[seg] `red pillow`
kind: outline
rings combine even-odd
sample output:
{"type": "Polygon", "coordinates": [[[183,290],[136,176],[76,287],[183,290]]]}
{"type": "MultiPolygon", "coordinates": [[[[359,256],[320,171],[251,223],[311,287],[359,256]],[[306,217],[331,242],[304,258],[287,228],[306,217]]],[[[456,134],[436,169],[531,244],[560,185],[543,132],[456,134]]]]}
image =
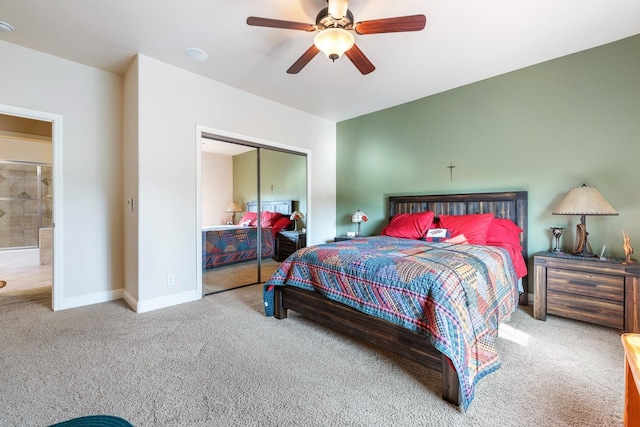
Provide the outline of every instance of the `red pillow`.
{"type": "Polygon", "coordinates": [[[430,226],[434,218],[434,212],[430,211],[410,214],[399,214],[394,216],[388,226],[383,229],[381,234],[387,236],[414,239],[418,240],[423,238],[430,226]]]}
{"type": "Polygon", "coordinates": [[[520,234],[523,230],[510,220],[508,219],[494,218],[489,226],[486,238],[487,244],[509,244],[515,246],[516,248],[521,247],[520,240],[520,234]]]}
{"type": "Polygon", "coordinates": [[[479,245],[486,245],[487,233],[495,214],[471,214],[469,215],[441,215],[439,218],[442,228],[450,229],[451,235],[450,241],[457,243],[463,243],[479,245]]]}
{"type": "Polygon", "coordinates": [[[284,216],[283,215],[277,212],[264,211],[261,215],[261,227],[272,227],[275,222],[280,218],[284,216]]]}
{"type": "Polygon", "coordinates": [[[256,226],[257,214],[256,212],[245,212],[245,213],[241,219],[238,223],[238,225],[247,226],[256,226]]]}
{"type": "Polygon", "coordinates": [[[290,219],[284,216],[281,216],[281,217],[274,221],[272,221],[272,223],[271,227],[275,230],[279,231],[288,229],[288,228],[292,222],[290,219]]]}

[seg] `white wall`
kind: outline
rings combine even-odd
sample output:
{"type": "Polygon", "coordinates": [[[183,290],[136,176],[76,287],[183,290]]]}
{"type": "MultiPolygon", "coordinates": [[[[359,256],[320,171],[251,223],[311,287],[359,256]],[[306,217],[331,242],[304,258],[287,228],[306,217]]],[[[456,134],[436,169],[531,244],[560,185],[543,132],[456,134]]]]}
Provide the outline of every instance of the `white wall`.
{"type": "Polygon", "coordinates": [[[196,208],[196,151],[199,147],[195,126],[200,125],[247,137],[310,150],[310,185],[309,214],[307,220],[309,244],[319,243],[332,238],[335,233],[335,166],[336,142],[335,123],[289,108],[144,56],[138,56],[139,121],[138,136],[139,214],[139,277],[137,311],[144,311],[196,298],[198,257],[196,246],[199,236],[196,208]],[[175,275],[175,285],[167,286],[167,275],[175,275]]]}
{"type": "Polygon", "coordinates": [[[122,174],[121,166],[122,100],[123,78],[119,76],[8,43],[0,41],[0,57],[3,64],[0,68],[0,103],[60,115],[64,117],[63,138],[63,195],[64,217],[55,219],[64,223],[63,250],[63,293],[59,309],[108,300],[122,294],[123,282],[123,257],[121,192],[122,174]]]}
{"type": "Polygon", "coordinates": [[[55,220],[64,222],[62,284],[64,292],[58,308],[67,308],[122,297],[124,288],[139,312],[198,298],[196,275],[199,256],[196,249],[198,237],[196,203],[196,151],[199,147],[195,126],[200,125],[262,141],[310,150],[310,185],[309,214],[307,219],[309,244],[319,243],[332,238],[335,233],[335,124],[230,87],[143,56],[134,61],[125,77],[102,71],[8,43],[0,41],[0,58],[12,66],[0,68],[0,103],[59,115],[64,118],[62,159],[63,169],[63,217],[55,220]],[[126,202],[130,198],[136,198],[136,211],[127,211],[126,202]],[[168,274],[175,275],[175,285],[167,286],[168,274]]]}
{"type": "MultiPolygon", "coordinates": [[[[204,227],[224,224],[231,220],[232,214],[225,211],[233,197],[233,156],[207,152],[202,152],[201,163],[202,161],[202,226],[204,227]]],[[[236,214],[236,220],[240,219],[236,214]]]]}
{"type": "Polygon", "coordinates": [[[133,305],[138,298],[138,224],[139,219],[137,206],[138,202],[138,118],[139,114],[138,99],[138,58],[136,57],[132,62],[125,75],[124,80],[123,131],[122,163],[123,171],[123,201],[122,205],[124,233],[124,273],[125,287],[124,298],[133,305]]]}

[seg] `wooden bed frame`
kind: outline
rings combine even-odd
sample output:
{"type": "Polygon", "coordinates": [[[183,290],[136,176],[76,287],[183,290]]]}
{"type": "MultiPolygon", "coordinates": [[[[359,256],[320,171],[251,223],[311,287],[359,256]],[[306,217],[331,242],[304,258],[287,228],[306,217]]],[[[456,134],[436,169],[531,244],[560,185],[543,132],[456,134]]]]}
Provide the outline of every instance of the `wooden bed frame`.
{"type": "MultiPolygon", "coordinates": [[[[444,400],[459,406],[461,399],[458,376],[451,361],[431,345],[424,335],[404,328],[393,323],[367,315],[352,308],[326,298],[321,294],[293,287],[278,286],[274,288],[275,318],[285,319],[289,308],[323,325],[330,327],[348,335],[391,351],[421,364],[442,374],[442,396],[444,400]]],[[[458,215],[476,213],[494,213],[496,217],[512,219],[523,231],[521,238],[525,260],[527,262],[527,192],[517,192],[411,196],[389,196],[389,217],[401,213],[415,213],[430,210],[437,214],[458,215]]],[[[526,305],[528,288],[525,276],[523,280],[524,293],[520,298],[520,305],[526,305]]]]}

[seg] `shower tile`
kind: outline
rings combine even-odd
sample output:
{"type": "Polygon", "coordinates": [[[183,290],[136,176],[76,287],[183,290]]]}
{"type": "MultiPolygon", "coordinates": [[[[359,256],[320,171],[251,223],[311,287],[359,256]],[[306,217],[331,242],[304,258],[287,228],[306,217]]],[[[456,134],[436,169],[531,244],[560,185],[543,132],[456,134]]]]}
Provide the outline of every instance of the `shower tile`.
{"type": "Polygon", "coordinates": [[[41,228],[39,231],[40,244],[40,248],[49,248],[53,247],[53,229],[51,228],[41,228]]]}

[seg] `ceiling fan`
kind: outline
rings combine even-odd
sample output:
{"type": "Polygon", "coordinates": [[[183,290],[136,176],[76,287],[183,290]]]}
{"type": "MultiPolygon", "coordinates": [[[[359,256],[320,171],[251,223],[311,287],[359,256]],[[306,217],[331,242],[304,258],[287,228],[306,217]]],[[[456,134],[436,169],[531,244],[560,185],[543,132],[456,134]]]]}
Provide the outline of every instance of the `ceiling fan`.
{"type": "Polygon", "coordinates": [[[360,72],[364,75],[368,74],[375,70],[374,66],[355,43],[353,31],[360,35],[414,31],[419,31],[425,28],[426,22],[426,15],[414,15],[355,22],[352,12],[348,8],[348,0],[327,0],[328,6],[320,11],[317,16],[315,25],[290,21],[250,16],[246,19],[248,25],[255,26],[298,30],[310,32],[317,32],[312,46],[303,53],[301,57],[286,71],[290,74],[298,74],[321,50],[330,59],[334,61],[343,55],[347,56],[360,72]]]}

